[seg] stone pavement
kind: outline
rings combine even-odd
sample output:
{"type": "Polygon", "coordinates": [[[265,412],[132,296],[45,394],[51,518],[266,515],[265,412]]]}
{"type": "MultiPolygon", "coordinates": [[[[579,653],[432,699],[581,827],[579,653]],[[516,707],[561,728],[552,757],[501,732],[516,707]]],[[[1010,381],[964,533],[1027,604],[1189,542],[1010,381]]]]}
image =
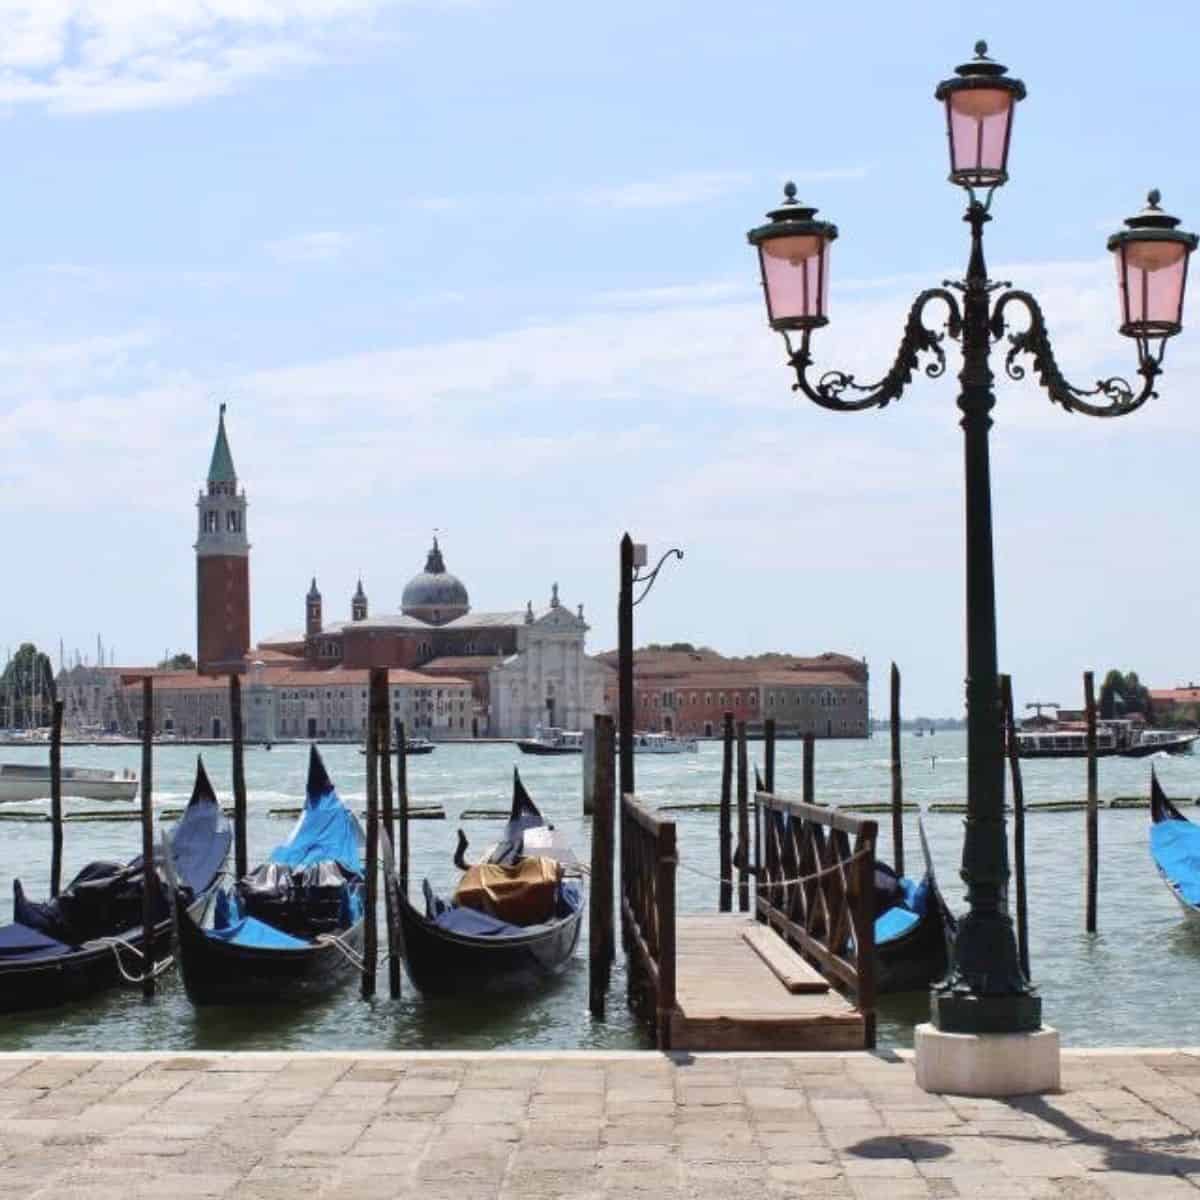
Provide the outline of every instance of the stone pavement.
{"type": "Polygon", "coordinates": [[[721,1055],[664,1057],[653,1054],[0,1055],[0,1195],[45,1200],[220,1197],[268,1200],[344,1197],[348,1200],[488,1200],[649,1196],[666,1198],[853,1197],[1139,1198],[1200,1197],[1200,1051],[1065,1052],[1062,1094],[1007,1102],[930,1096],[915,1088],[911,1063],[896,1055],[721,1055]]]}

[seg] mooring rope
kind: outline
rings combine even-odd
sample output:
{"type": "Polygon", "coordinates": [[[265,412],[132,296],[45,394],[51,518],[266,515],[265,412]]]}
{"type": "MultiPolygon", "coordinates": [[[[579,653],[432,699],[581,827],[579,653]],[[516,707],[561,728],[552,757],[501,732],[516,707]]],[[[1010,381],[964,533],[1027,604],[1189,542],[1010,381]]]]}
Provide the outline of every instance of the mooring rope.
{"type": "Polygon", "coordinates": [[[338,935],[331,933],[318,934],[315,940],[318,945],[332,945],[359,971],[363,970],[365,963],[365,958],[344,942],[338,935]]]}
{"type": "Polygon", "coordinates": [[[120,948],[122,947],[144,962],[146,956],[142,951],[125,939],[114,935],[96,939],[112,951],[120,974],[125,981],[133,985],[140,985],[150,978],[157,978],[173,965],[175,959],[170,955],[152,965],[148,974],[132,975],[125,968],[120,958],[120,948]]]}
{"type": "MultiPolygon", "coordinates": [[[[788,887],[813,882],[827,875],[839,872],[849,867],[858,860],[868,857],[869,851],[864,849],[856,852],[849,857],[819,869],[812,873],[799,877],[783,879],[773,879],[764,876],[760,879],[761,887],[788,887]]],[[[674,860],[675,865],[710,881],[734,886],[744,882],[739,878],[725,878],[692,865],[677,855],[674,860]]],[[[748,876],[756,872],[747,872],[748,876]]]]}

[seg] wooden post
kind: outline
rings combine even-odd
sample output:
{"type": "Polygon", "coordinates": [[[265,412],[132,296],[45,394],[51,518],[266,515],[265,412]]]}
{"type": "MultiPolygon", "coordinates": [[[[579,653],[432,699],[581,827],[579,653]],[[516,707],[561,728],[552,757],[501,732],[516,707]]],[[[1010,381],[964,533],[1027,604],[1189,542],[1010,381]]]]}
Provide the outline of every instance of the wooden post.
{"type": "Polygon", "coordinates": [[[776,743],[776,722],[774,718],[768,718],[764,725],[764,749],[765,767],[764,787],[766,792],[774,795],[775,787],[776,743]]]}
{"type": "Polygon", "coordinates": [[[582,812],[585,817],[594,815],[595,760],[596,750],[595,729],[586,729],[582,731],[583,736],[582,761],[582,812]]]}
{"type": "Polygon", "coordinates": [[[761,789],[756,788],[752,813],[754,844],[754,890],[755,900],[752,906],[752,911],[757,917],[762,861],[762,822],[757,793],[759,789],[771,794],[775,792],[776,740],[776,722],[774,718],[768,718],[764,725],[764,739],[765,779],[761,789]]]}
{"type": "MultiPolygon", "coordinates": [[[[385,672],[381,714],[379,719],[380,741],[378,752],[380,775],[381,807],[380,819],[388,837],[389,846],[395,846],[393,790],[391,753],[391,731],[392,725],[390,695],[385,672]]],[[[388,943],[388,970],[389,994],[393,1000],[401,996],[401,968],[396,927],[397,915],[385,892],[384,906],[388,943]]]]}
{"type": "Polygon", "coordinates": [[[808,804],[815,804],[815,788],[814,755],[815,741],[813,733],[809,733],[804,736],[803,747],[803,771],[802,776],[803,784],[802,797],[804,802],[808,804]]]}
{"type": "Polygon", "coordinates": [[[731,817],[734,727],[732,712],[725,712],[723,720],[723,751],[719,819],[719,912],[730,912],[732,908],[732,840],[731,817]]]}
{"type": "Polygon", "coordinates": [[[747,729],[745,720],[737,722],[737,795],[738,831],[738,912],[748,912],[750,907],[749,896],[749,874],[747,857],[749,853],[748,769],[747,729]]]}
{"type": "Polygon", "coordinates": [[[145,675],[142,681],[143,703],[142,759],[141,776],[141,810],[143,893],[142,913],[143,929],[142,996],[148,1000],[155,995],[154,957],[154,905],[157,881],[154,866],[152,792],[152,755],[154,726],[153,715],[153,678],[145,675]]]}
{"type": "Polygon", "coordinates": [[[676,1000],[676,934],[675,869],[677,848],[675,823],[669,822],[661,827],[657,845],[659,856],[657,864],[656,892],[659,926],[659,983],[657,999],[657,1032],[658,1048],[665,1051],[671,1049],[671,1022],[676,1000]]]}
{"type": "Polygon", "coordinates": [[[892,807],[893,865],[897,875],[904,876],[903,815],[903,795],[901,749],[901,712],[900,701],[901,679],[899,671],[894,661],[891,666],[890,726],[892,807]]]}
{"type": "Polygon", "coordinates": [[[1010,675],[1000,676],[1002,703],[1004,714],[1007,748],[1012,780],[1014,819],[1014,848],[1015,900],[1018,952],[1022,973],[1030,979],[1026,887],[1025,836],[1025,814],[1022,778],[1019,757],[1019,746],[1016,736],[1010,675]]]}
{"type": "Polygon", "coordinates": [[[1090,934],[1097,931],[1098,836],[1098,791],[1096,714],[1093,671],[1086,671],[1084,675],[1084,681],[1087,727],[1087,804],[1086,827],[1086,929],[1090,934]]]}
{"type": "Polygon", "coordinates": [[[52,855],[50,889],[51,898],[59,894],[61,884],[63,843],[61,747],[64,700],[56,698],[53,703],[50,749],[50,783],[52,838],[52,855]]]}
{"type": "Polygon", "coordinates": [[[594,718],[593,742],[594,780],[592,788],[592,834],[589,906],[589,991],[590,1009],[593,1016],[603,1020],[612,963],[615,957],[613,922],[613,875],[615,764],[615,728],[612,716],[598,714],[594,718]]]}
{"type": "Polygon", "coordinates": [[[371,668],[370,675],[366,765],[367,769],[366,788],[366,875],[362,980],[361,992],[363,999],[373,999],[376,989],[377,942],[378,795],[379,773],[378,757],[381,715],[378,678],[381,668],[371,668]]]}
{"type": "Polygon", "coordinates": [[[409,840],[408,813],[409,803],[407,778],[406,724],[402,721],[397,723],[396,755],[397,777],[396,781],[397,793],[398,849],[398,878],[402,896],[407,900],[409,893],[409,840]]]}
{"type": "Polygon", "coordinates": [[[230,674],[229,691],[232,751],[232,780],[234,799],[235,872],[237,880],[243,879],[248,871],[247,826],[247,799],[244,768],[244,751],[242,705],[240,679],[237,674],[230,674]]]}

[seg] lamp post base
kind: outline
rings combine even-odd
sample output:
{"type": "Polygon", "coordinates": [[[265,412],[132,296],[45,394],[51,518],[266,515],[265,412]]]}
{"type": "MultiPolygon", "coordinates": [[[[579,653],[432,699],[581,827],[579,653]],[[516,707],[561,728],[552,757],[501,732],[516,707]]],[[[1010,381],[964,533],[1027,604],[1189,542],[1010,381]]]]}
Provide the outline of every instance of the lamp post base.
{"type": "Polygon", "coordinates": [[[935,985],[931,998],[931,1017],[933,1025],[940,1031],[958,1034],[1014,1034],[1034,1032],[1041,1028],[1042,1001],[1035,990],[992,996],[979,996],[965,990],[941,990],[935,985]]]}
{"type": "Polygon", "coordinates": [[[1033,1032],[993,1034],[948,1033],[924,1022],[915,1028],[915,1065],[917,1086],[930,1093],[997,1098],[1057,1091],[1061,1087],[1059,1032],[1051,1027],[1043,1027],[1033,1032]]]}

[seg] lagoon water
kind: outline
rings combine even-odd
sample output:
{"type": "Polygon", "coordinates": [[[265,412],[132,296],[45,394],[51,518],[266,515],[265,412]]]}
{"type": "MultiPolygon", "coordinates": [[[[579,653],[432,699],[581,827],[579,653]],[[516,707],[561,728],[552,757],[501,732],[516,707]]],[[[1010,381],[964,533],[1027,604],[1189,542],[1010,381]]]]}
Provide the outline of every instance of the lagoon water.
{"type": "MultiPolygon", "coordinates": [[[[379,998],[364,1004],[352,982],[333,1000],[299,1009],[196,1010],[189,1004],[175,971],[161,977],[157,999],[147,1004],[134,989],[44,1014],[0,1016],[0,1050],[576,1048],[644,1047],[647,1038],[626,1011],[621,963],[614,974],[607,1021],[597,1022],[587,1012],[586,922],[574,965],[546,990],[516,1002],[466,996],[426,1003],[405,979],[403,999],[391,1001],[382,969],[379,998]]],[[[1200,1012],[1192,1000],[1200,980],[1200,932],[1188,928],[1148,858],[1146,809],[1100,812],[1099,934],[1085,935],[1083,905],[1084,813],[1030,813],[1027,829],[1032,972],[1044,998],[1045,1015],[1071,1046],[1200,1044],[1200,1012]]],[[[449,891],[456,874],[449,857],[462,810],[507,808],[514,764],[543,812],[565,831],[586,862],[590,823],[581,817],[581,762],[578,757],[530,758],[506,744],[440,745],[434,754],[407,760],[411,799],[443,803],[447,820],[411,822],[413,892],[426,875],[436,887],[449,891]]],[[[251,865],[287,836],[291,821],[268,816],[268,808],[301,802],[308,747],[280,746],[246,751],[251,865]]],[[[887,735],[861,741],[816,743],[816,793],[824,803],[886,801],[890,793],[887,735]]],[[[944,731],[932,737],[904,736],[906,799],[926,808],[934,801],[961,801],[965,794],[965,736],[944,731]]],[[[694,755],[637,758],[638,793],[650,804],[718,799],[722,747],[710,742],[694,755]]],[[[715,910],[717,853],[716,813],[677,813],[681,865],[677,879],[680,911],[715,910]]],[[[50,837],[48,823],[0,823],[0,922],[11,919],[11,879],[21,877],[30,895],[42,897],[47,889],[50,837]]],[[[1151,762],[1172,797],[1200,797],[1199,755],[1147,760],[1106,759],[1099,763],[1101,797],[1148,793],[1151,762]]],[[[64,880],[91,859],[129,859],[141,848],[136,822],[67,823],[64,880]]],[[[956,912],[964,906],[958,872],[962,816],[926,813],[925,822],[941,885],[956,912]]],[[[1026,802],[1084,797],[1085,764],[1072,760],[1025,762],[1026,802]]],[[[179,808],[190,793],[196,751],[181,746],[155,750],[155,805],[179,808]]],[[[911,1046],[913,1024],[926,1018],[927,996],[883,997],[879,1022],[879,1046],[911,1046]]],[[[329,770],[343,797],[362,808],[366,761],[352,745],[323,748],[329,770]]],[[[139,747],[66,748],[64,764],[139,768],[139,747]]],[[[799,792],[801,746],[781,741],[777,757],[778,791],[799,792]]],[[[203,755],[221,799],[229,799],[229,748],[213,747],[203,755]]],[[[469,820],[461,824],[477,848],[493,840],[499,821],[469,820]]],[[[46,761],[44,748],[0,749],[4,761],[46,761]]],[[[919,862],[915,813],[905,822],[909,870],[919,862]]],[[[880,816],[880,857],[890,858],[890,822],[880,816]]],[[[98,802],[68,801],[68,807],[98,808],[98,802]]],[[[761,743],[751,743],[751,761],[761,760],[761,743]]]]}

